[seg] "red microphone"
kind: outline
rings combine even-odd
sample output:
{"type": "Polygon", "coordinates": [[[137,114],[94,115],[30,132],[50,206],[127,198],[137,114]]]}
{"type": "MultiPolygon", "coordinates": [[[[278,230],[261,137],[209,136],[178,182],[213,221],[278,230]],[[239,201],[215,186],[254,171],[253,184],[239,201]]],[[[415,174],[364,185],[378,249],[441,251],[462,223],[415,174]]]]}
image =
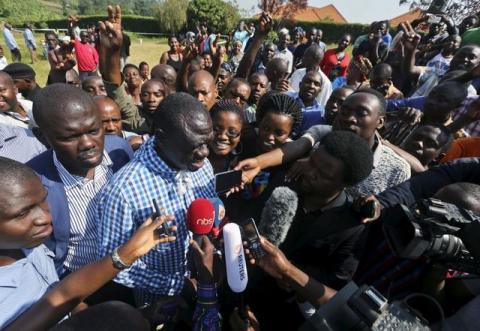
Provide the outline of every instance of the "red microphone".
{"type": "Polygon", "coordinates": [[[209,233],[212,229],[214,223],[215,209],[211,201],[203,198],[199,198],[194,200],[190,205],[187,212],[187,225],[189,230],[195,235],[205,235],[209,233]]]}

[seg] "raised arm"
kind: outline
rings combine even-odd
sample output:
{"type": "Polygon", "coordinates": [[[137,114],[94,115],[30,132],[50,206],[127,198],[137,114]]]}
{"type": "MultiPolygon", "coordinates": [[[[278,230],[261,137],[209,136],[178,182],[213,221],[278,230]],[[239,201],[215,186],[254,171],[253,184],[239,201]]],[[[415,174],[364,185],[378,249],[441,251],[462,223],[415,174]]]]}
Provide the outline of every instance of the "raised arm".
{"type": "Polygon", "coordinates": [[[409,22],[404,22],[399,24],[403,32],[402,42],[404,46],[405,54],[405,69],[408,74],[412,76],[416,79],[420,76],[423,71],[421,67],[415,65],[416,58],[415,57],[417,50],[418,45],[420,41],[420,35],[417,34],[409,22]]]}
{"type": "Polygon", "coordinates": [[[272,27],[272,17],[267,13],[262,13],[259,24],[252,41],[246,51],[240,63],[236,73],[236,77],[244,78],[248,78],[250,74],[253,65],[258,52],[262,44],[272,27]]]}
{"type": "Polygon", "coordinates": [[[142,122],[138,112],[138,108],[127,94],[123,86],[123,79],[120,70],[120,50],[122,45],[123,39],[121,28],[121,10],[119,6],[114,7],[108,6],[108,19],[104,22],[99,22],[100,29],[99,30],[100,39],[99,48],[99,69],[105,84],[108,96],[112,98],[119,106],[121,112],[122,120],[126,130],[135,131],[140,126],[142,122]]]}
{"type": "Polygon", "coordinates": [[[123,40],[121,29],[121,10],[118,5],[114,8],[108,5],[108,20],[103,22],[99,22],[99,33],[100,37],[99,54],[99,67],[103,80],[110,82],[117,85],[122,85],[122,78],[120,70],[120,51],[123,40]]]}
{"type": "Polygon", "coordinates": [[[72,41],[75,41],[76,39],[76,37],[74,31],[74,22],[77,21],[76,17],[69,15],[67,19],[67,27],[68,33],[72,41]]]}

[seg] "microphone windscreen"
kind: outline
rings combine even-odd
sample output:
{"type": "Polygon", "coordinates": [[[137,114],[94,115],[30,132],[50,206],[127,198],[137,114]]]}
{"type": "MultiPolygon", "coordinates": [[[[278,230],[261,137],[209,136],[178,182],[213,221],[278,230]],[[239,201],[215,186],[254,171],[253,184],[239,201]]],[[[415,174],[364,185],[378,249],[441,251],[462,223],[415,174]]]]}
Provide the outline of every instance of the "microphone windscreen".
{"type": "Polygon", "coordinates": [[[225,255],[225,260],[228,284],[232,291],[239,294],[245,290],[248,282],[248,277],[245,254],[244,253],[243,244],[240,229],[238,225],[234,223],[228,223],[223,228],[224,247],[225,255]]]}
{"type": "Polygon", "coordinates": [[[298,197],[296,193],[287,187],[281,187],[275,188],[267,201],[263,210],[262,211],[261,221],[258,227],[259,233],[273,244],[278,247],[285,239],[296,214],[298,203],[298,197]]]}
{"type": "Polygon", "coordinates": [[[207,234],[211,231],[214,221],[214,207],[212,203],[207,199],[200,198],[194,200],[190,205],[187,212],[187,223],[188,229],[192,232],[197,235],[203,235],[207,234]]]}

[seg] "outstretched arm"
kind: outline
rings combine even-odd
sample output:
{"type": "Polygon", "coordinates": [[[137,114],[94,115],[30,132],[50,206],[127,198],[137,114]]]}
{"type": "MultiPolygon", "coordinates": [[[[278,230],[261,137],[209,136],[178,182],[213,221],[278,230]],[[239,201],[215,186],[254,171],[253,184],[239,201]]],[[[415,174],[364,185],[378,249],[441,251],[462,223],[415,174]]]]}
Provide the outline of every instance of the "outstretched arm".
{"type": "MultiPolygon", "coordinates": [[[[89,264],[77,270],[62,280],[58,285],[48,292],[36,303],[9,326],[6,330],[20,330],[24,331],[43,330],[49,329],[57,323],[87,297],[97,290],[117,275],[121,271],[114,266],[111,256],[107,256],[102,259],[94,263],[89,264]]],[[[173,236],[167,237],[159,234],[158,227],[167,220],[171,220],[173,218],[165,215],[154,220],[150,218],[142,225],[127,243],[118,248],[118,252],[119,258],[126,264],[130,265],[157,245],[173,241],[177,238],[173,236]]],[[[170,230],[176,231],[175,227],[170,230]]]]}

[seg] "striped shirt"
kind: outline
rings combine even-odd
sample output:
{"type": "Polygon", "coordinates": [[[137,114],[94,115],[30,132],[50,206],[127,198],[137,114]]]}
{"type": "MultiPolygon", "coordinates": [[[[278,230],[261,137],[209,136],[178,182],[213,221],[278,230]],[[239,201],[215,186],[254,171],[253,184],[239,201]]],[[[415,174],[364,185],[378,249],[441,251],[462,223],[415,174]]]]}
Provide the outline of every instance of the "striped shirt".
{"type": "Polygon", "coordinates": [[[12,159],[22,163],[26,162],[45,151],[46,149],[44,145],[40,143],[31,131],[23,128],[6,125],[0,122],[0,156],[12,159]]]}
{"type": "Polygon", "coordinates": [[[70,235],[67,254],[64,264],[66,270],[73,271],[87,264],[97,260],[97,232],[96,209],[100,195],[99,193],[113,175],[112,162],[108,155],[104,150],[102,162],[95,169],[93,179],[88,179],[78,176],[70,174],[58,160],[55,151],[53,154],[53,158],[55,166],[64,185],[67,198],[70,220],[70,235]]]}
{"type": "Polygon", "coordinates": [[[212,168],[207,158],[203,167],[194,172],[182,171],[170,168],[158,155],[155,149],[155,138],[144,143],[136,153],[133,160],[119,171],[105,188],[102,194],[97,212],[99,223],[99,252],[102,257],[108,255],[117,247],[128,241],[132,235],[145,220],[153,214],[152,200],[156,199],[161,207],[165,209],[165,213],[176,217],[173,223],[177,226],[176,241],[169,243],[158,245],[147,254],[135,262],[131,268],[122,272],[117,276],[116,281],[135,290],[137,304],[152,303],[159,295],[175,295],[180,293],[184,284],[184,278],[188,275],[186,263],[186,253],[188,249],[190,236],[186,222],[186,212],[191,202],[197,198],[207,198],[214,197],[214,176],[212,168]],[[189,178],[189,183],[182,194],[182,189],[178,183],[179,173],[189,178]]]}

